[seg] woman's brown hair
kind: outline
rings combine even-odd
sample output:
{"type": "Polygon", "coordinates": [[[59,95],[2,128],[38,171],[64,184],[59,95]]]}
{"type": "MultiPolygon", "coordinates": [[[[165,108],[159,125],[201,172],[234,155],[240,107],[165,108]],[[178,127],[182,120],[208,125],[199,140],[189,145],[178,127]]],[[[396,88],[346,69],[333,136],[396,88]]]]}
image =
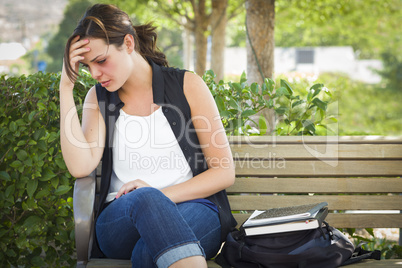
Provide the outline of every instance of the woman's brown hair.
{"type": "Polygon", "coordinates": [[[75,37],[80,36],[80,39],[85,38],[95,38],[104,39],[107,45],[114,45],[117,47],[123,46],[124,38],[128,33],[133,36],[135,44],[135,49],[139,54],[145,58],[149,58],[157,64],[164,66],[169,66],[165,55],[157,48],[156,43],[157,38],[156,27],[152,26],[150,23],[142,25],[134,26],[127,14],[115,6],[104,4],[96,4],[88,9],[78,24],[78,25],[69,39],[66,44],[64,56],[64,65],[67,75],[71,81],[75,81],[79,74],[74,70],[70,64],[70,56],[69,52],[72,41],[75,37]]]}

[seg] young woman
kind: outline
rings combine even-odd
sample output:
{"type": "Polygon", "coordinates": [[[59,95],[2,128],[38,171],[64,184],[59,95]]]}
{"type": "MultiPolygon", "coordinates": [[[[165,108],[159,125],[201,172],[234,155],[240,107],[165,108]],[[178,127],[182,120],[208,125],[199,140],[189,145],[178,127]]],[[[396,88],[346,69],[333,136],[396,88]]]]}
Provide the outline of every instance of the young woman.
{"type": "Polygon", "coordinates": [[[87,10],[74,32],[66,44],[63,69],[60,84],[61,127],[61,147],[66,164],[71,174],[77,178],[89,175],[102,159],[100,204],[96,211],[95,240],[91,257],[131,259],[133,267],[206,267],[205,259],[215,256],[228,232],[236,223],[231,214],[225,191],[234,181],[234,167],[228,142],[214,101],[207,87],[200,77],[190,72],[169,67],[165,55],[157,49],[155,28],[150,25],[133,26],[127,14],[112,5],[97,4],[87,10]],[[98,84],[89,90],[85,99],[81,127],[73,98],[74,83],[77,77],[80,63],[86,67],[98,84]]]}

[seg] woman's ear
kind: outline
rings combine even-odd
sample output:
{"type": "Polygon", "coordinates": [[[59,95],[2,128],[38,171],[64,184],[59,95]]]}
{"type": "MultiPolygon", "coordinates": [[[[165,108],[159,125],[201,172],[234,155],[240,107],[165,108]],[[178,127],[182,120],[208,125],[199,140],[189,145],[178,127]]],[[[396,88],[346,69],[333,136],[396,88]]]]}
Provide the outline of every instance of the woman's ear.
{"type": "Polygon", "coordinates": [[[124,38],[124,43],[123,45],[127,52],[130,54],[134,51],[135,47],[135,44],[133,36],[129,34],[127,34],[124,38]]]}

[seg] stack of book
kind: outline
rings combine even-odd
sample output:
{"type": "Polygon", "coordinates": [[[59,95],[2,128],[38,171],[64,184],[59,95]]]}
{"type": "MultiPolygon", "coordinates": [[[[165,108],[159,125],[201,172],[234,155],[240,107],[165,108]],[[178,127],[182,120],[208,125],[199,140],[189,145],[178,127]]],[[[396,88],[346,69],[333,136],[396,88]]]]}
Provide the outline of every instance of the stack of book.
{"type": "Polygon", "coordinates": [[[242,226],[247,236],[278,233],[314,229],[320,227],[328,214],[327,202],[296,206],[279,208],[275,208],[263,211],[257,210],[242,224],[242,226]]]}

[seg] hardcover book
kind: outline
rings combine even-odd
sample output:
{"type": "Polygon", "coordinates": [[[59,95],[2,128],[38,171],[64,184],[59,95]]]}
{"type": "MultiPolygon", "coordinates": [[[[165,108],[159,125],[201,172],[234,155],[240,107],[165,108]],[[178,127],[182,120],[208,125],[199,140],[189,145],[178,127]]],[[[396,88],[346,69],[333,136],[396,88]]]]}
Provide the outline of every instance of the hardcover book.
{"type": "Polygon", "coordinates": [[[312,229],[316,228],[321,227],[322,223],[326,217],[328,213],[328,208],[323,206],[319,211],[308,217],[302,220],[298,219],[289,221],[284,221],[280,223],[275,223],[255,225],[246,227],[243,223],[243,228],[247,236],[257,235],[278,233],[296,231],[312,229]]]}
{"type": "Polygon", "coordinates": [[[262,211],[256,210],[247,220],[243,225],[243,227],[247,227],[279,223],[283,223],[293,221],[299,221],[308,219],[312,218],[317,214],[319,210],[329,205],[327,202],[322,202],[320,203],[310,204],[304,205],[287,207],[277,208],[273,208],[268,210],[262,211]]]}

